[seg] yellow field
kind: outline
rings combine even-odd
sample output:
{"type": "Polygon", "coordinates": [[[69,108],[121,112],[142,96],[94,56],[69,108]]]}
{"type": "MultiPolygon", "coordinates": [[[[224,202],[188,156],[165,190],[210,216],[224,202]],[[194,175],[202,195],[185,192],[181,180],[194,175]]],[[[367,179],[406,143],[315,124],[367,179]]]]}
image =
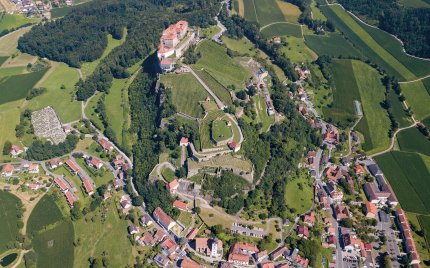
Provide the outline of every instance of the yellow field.
{"type": "Polygon", "coordinates": [[[244,17],[245,12],[244,8],[244,4],[243,0],[238,0],[238,4],[239,16],[244,17]]]}
{"type": "Polygon", "coordinates": [[[294,23],[298,23],[298,19],[301,14],[301,12],[299,8],[297,6],[287,2],[279,0],[276,0],[276,2],[283,14],[284,14],[286,21],[294,23]]]}

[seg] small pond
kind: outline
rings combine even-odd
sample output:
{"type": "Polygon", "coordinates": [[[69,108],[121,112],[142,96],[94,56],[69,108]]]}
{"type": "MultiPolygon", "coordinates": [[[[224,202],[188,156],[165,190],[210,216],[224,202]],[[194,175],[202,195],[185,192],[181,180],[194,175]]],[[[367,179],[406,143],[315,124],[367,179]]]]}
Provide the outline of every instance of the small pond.
{"type": "Polygon", "coordinates": [[[1,267],[5,267],[14,262],[16,259],[18,255],[17,253],[13,253],[11,254],[10,254],[1,259],[0,260],[0,265],[1,267]]]}

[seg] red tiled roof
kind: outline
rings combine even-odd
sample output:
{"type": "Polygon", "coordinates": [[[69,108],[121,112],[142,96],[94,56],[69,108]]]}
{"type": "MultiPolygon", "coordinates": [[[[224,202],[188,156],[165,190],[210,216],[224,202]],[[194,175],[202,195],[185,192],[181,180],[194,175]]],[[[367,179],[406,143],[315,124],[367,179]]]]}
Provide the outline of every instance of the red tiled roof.
{"type": "Polygon", "coordinates": [[[72,206],[73,206],[75,200],[72,194],[71,195],[71,191],[70,193],[69,191],[65,193],[66,198],[68,203],[72,206]]]}
{"type": "Polygon", "coordinates": [[[92,165],[98,167],[101,163],[102,165],[102,161],[96,158],[92,157],[90,161],[90,162],[92,165]]]}
{"type": "Polygon", "coordinates": [[[185,137],[182,137],[180,141],[181,144],[186,143],[190,142],[189,141],[189,139],[185,137]]]}
{"type": "Polygon", "coordinates": [[[228,257],[229,262],[230,261],[234,261],[249,262],[250,257],[248,255],[235,253],[230,253],[228,257]]]}
{"type": "Polygon", "coordinates": [[[309,235],[309,231],[307,226],[302,225],[298,227],[297,232],[298,235],[303,235],[304,237],[308,237],[309,235]]]}
{"type": "Polygon", "coordinates": [[[57,178],[55,178],[54,181],[61,190],[63,191],[67,190],[67,188],[63,181],[61,179],[57,178]]]}
{"type": "Polygon", "coordinates": [[[189,233],[188,232],[187,239],[190,240],[194,239],[197,234],[199,230],[198,228],[193,228],[189,233]]]}
{"type": "Polygon", "coordinates": [[[159,207],[158,207],[154,210],[153,214],[156,219],[167,229],[169,226],[173,221],[173,219],[169,216],[159,207]]]}
{"type": "Polygon", "coordinates": [[[260,266],[263,268],[275,268],[275,266],[273,262],[266,262],[268,263],[264,263],[260,266]]]}
{"type": "Polygon", "coordinates": [[[112,150],[113,147],[111,143],[104,139],[100,139],[98,142],[104,150],[108,150],[108,151],[112,150]]]}
{"type": "Polygon", "coordinates": [[[187,210],[187,204],[179,200],[175,200],[173,203],[173,207],[183,210],[187,210]]]}
{"type": "Polygon", "coordinates": [[[89,194],[93,192],[93,187],[90,181],[85,179],[84,178],[83,183],[84,187],[86,192],[89,194]]]}
{"type": "Polygon", "coordinates": [[[174,179],[172,182],[168,183],[167,187],[169,191],[170,190],[174,190],[178,188],[177,187],[179,186],[179,183],[177,179],[174,179]]]}
{"type": "Polygon", "coordinates": [[[69,160],[65,160],[67,161],[65,162],[68,167],[74,172],[78,172],[79,169],[78,168],[72,161],[71,159],[67,159],[69,160]]]}
{"type": "Polygon", "coordinates": [[[371,213],[375,215],[377,214],[377,210],[376,205],[370,202],[368,202],[365,204],[367,213],[371,213]]]}
{"type": "Polygon", "coordinates": [[[180,265],[181,268],[200,268],[201,266],[195,262],[189,259],[185,258],[186,259],[183,259],[180,265]]]}
{"type": "Polygon", "coordinates": [[[6,173],[10,173],[13,172],[14,168],[15,167],[11,164],[7,164],[3,166],[2,171],[2,172],[6,173]]]}

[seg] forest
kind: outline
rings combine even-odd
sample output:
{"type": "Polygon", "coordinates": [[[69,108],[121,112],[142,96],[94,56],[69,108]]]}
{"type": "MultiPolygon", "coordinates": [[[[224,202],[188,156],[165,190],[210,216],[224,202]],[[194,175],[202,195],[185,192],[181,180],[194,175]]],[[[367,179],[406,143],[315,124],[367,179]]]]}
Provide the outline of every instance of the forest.
{"type": "Polygon", "coordinates": [[[397,0],[381,0],[377,1],[371,0],[339,0],[339,2],[347,9],[364,18],[369,21],[378,21],[378,27],[400,38],[404,44],[405,50],[410,54],[421,57],[430,57],[430,8],[406,8],[401,6],[397,0]]]}

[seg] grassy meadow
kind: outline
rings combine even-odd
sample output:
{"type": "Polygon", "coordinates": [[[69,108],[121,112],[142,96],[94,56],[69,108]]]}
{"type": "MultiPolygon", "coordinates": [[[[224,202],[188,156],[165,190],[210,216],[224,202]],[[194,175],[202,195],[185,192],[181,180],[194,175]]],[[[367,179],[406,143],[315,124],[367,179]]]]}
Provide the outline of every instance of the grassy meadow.
{"type": "Polygon", "coordinates": [[[211,126],[213,121],[218,118],[224,116],[224,112],[220,110],[215,110],[217,111],[213,111],[209,112],[207,116],[203,119],[199,128],[199,133],[201,141],[201,145],[203,149],[211,148],[215,147],[212,141],[211,140],[211,126]]]}
{"type": "Polygon", "coordinates": [[[220,83],[225,87],[230,85],[234,85],[238,88],[242,88],[244,83],[251,75],[249,71],[236,62],[231,58],[227,54],[225,48],[219,45],[214,42],[209,40],[204,40],[206,41],[201,42],[197,49],[202,55],[195,65],[197,69],[204,69],[209,73],[220,83]]]}
{"type": "Polygon", "coordinates": [[[307,47],[303,39],[291,36],[287,36],[286,39],[287,45],[282,47],[282,51],[285,52],[289,59],[294,63],[301,64],[299,63],[306,62],[311,62],[317,59],[318,57],[314,51],[307,47]]]}
{"type": "Polygon", "coordinates": [[[96,93],[91,99],[87,100],[87,104],[85,108],[85,114],[89,120],[93,121],[92,122],[99,130],[104,131],[104,126],[101,119],[100,119],[98,115],[95,111],[97,107],[97,104],[99,100],[104,94],[99,92],[100,93],[96,93]]]}
{"type": "Polygon", "coordinates": [[[416,128],[410,128],[400,132],[397,136],[397,140],[401,151],[410,152],[415,152],[429,156],[430,156],[430,141],[416,128]]]}
{"type": "Polygon", "coordinates": [[[257,51],[255,48],[253,43],[249,41],[246,37],[242,37],[241,39],[233,39],[226,36],[222,36],[222,40],[225,45],[230,49],[241,54],[242,55],[246,55],[253,56],[255,55],[257,51]]]}
{"type": "Polygon", "coordinates": [[[293,4],[289,3],[285,1],[280,0],[276,0],[276,3],[281,11],[284,15],[285,19],[287,22],[298,23],[299,18],[302,12],[301,12],[299,7],[293,4]]]}
{"type": "Polygon", "coordinates": [[[261,30],[261,34],[267,38],[270,38],[276,36],[291,36],[295,37],[302,38],[302,33],[301,26],[297,24],[294,24],[286,22],[284,23],[279,23],[271,25],[261,30]]]}
{"type": "Polygon", "coordinates": [[[389,102],[390,100],[393,115],[396,120],[399,124],[399,127],[405,127],[411,124],[412,120],[408,116],[405,110],[403,103],[399,101],[399,97],[393,90],[389,92],[388,97],[389,102]]]}
{"type": "Polygon", "coordinates": [[[199,77],[199,78],[203,80],[204,82],[214,93],[224,104],[228,105],[232,105],[232,99],[229,92],[225,86],[224,86],[218,81],[208,72],[205,70],[194,70],[199,77]]]}
{"type": "Polygon", "coordinates": [[[25,16],[20,14],[16,14],[0,13],[0,32],[11,30],[21,27],[28,24],[34,24],[39,22],[41,20],[38,18],[29,18],[25,16]]]}
{"type": "Polygon", "coordinates": [[[189,73],[183,74],[167,74],[161,76],[161,81],[166,87],[171,89],[173,102],[177,108],[178,111],[189,115],[193,117],[200,118],[203,114],[203,110],[199,102],[204,100],[209,95],[203,87],[193,75],[189,73]]]}
{"type": "Polygon", "coordinates": [[[60,210],[53,199],[50,195],[45,195],[37,204],[33,210],[31,214],[27,223],[27,233],[32,234],[30,233],[35,233],[41,230],[45,229],[45,227],[54,224],[62,219],[62,214],[60,210]]]}
{"type": "Polygon", "coordinates": [[[71,12],[73,8],[72,6],[64,6],[66,7],[55,8],[51,10],[51,15],[53,19],[59,18],[63,17],[71,12]]]}
{"type": "Polygon", "coordinates": [[[30,73],[11,76],[0,78],[0,104],[2,104],[13,101],[25,98],[30,89],[34,88],[33,87],[42,77],[45,74],[46,70],[39,71],[30,73]]]}
{"type": "Polygon", "coordinates": [[[274,116],[269,116],[267,112],[267,107],[266,103],[262,94],[260,94],[253,97],[255,102],[255,107],[257,111],[257,120],[263,124],[262,130],[263,132],[267,131],[272,124],[274,124],[275,120],[274,116]]]}
{"type": "Polygon", "coordinates": [[[313,187],[310,182],[310,178],[308,178],[305,174],[301,174],[299,178],[292,179],[287,182],[285,192],[285,201],[288,207],[295,209],[297,214],[301,214],[307,211],[312,207],[313,197],[313,187]]]}
{"type": "Polygon", "coordinates": [[[360,57],[361,53],[355,48],[345,39],[341,35],[337,33],[331,33],[323,36],[317,35],[305,35],[306,46],[307,45],[320,56],[325,55],[336,57],[342,56],[345,57],[360,57]]]}
{"type": "Polygon", "coordinates": [[[16,207],[21,201],[17,197],[10,193],[0,190],[0,220],[2,228],[0,228],[0,255],[7,250],[6,246],[12,242],[14,242],[19,232],[19,229],[17,224],[18,222],[16,207]]]}
{"type": "Polygon", "coordinates": [[[411,108],[414,113],[415,117],[419,120],[425,119],[430,116],[430,109],[428,104],[430,103],[430,96],[421,80],[413,83],[401,84],[402,92],[406,98],[407,103],[411,108]]]}
{"type": "Polygon", "coordinates": [[[428,193],[430,190],[429,172],[426,165],[417,153],[411,153],[405,152],[394,151],[375,157],[375,159],[393,188],[400,203],[406,211],[422,214],[430,214],[430,201],[428,198],[428,193]]]}
{"type": "Polygon", "coordinates": [[[9,56],[13,54],[13,53],[17,51],[18,39],[27,32],[30,31],[30,28],[22,28],[9,34],[5,36],[0,37],[0,55],[5,56],[9,56]]]}
{"type": "Polygon", "coordinates": [[[123,96],[124,92],[123,90],[127,84],[127,79],[113,79],[111,88],[109,89],[109,93],[105,95],[105,100],[104,104],[106,109],[106,116],[109,123],[116,136],[117,142],[121,144],[123,137],[123,131],[124,121],[127,120],[128,115],[125,116],[123,106],[125,101],[123,96]]]}

